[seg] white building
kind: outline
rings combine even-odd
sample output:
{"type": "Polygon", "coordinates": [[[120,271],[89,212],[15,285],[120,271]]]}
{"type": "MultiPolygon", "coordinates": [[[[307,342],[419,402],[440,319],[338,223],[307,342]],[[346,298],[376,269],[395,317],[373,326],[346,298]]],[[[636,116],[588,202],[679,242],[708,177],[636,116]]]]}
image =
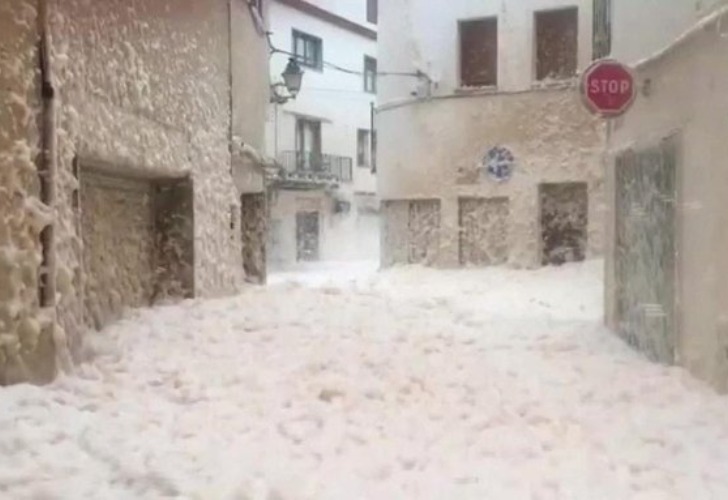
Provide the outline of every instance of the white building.
{"type": "MultiPolygon", "coordinates": [[[[302,89],[295,100],[271,105],[268,122],[268,152],[282,167],[280,176],[272,185],[269,198],[271,223],[268,255],[271,266],[285,266],[298,261],[323,260],[376,259],[378,254],[378,225],[375,168],[372,141],[372,115],[376,95],[377,41],[377,2],[373,0],[334,0],[311,2],[300,0],[276,0],[269,3],[271,42],[276,49],[295,54],[304,73],[302,89]]],[[[274,82],[279,81],[290,56],[285,53],[273,53],[271,60],[271,75],[274,82]]]]}
{"type": "Polygon", "coordinates": [[[389,0],[380,6],[379,68],[381,72],[426,73],[430,79],[392,76],[380,78],[377,123],[379,135],[379,193],[382,200],[382,260],[384,265],[421,262],[437,266],[508,264],[529,267],[585,258],[601,253],[603,229],[603,199],[601,155],[603,148],[603,127],[582,108],[575,76],[592,61],[594,50],[592,0],[453,0],[448,2],[389,0]]]}
{"type": "Polygon", "coordinates": [[[728,170],[724,167],[728,151],[728,97],[724,89],[728,88],[728,1],[672,2],[617,0],[613,1],[613,55],[633,65],[641,91],[631,111],[611,125],[605,186],[609,202],[606,253],[605,291],[607,324],[621,337],[656,361],[679,364],[724,392],[728,389],[728,285],[723,277],[728,273],[728,170]]]}

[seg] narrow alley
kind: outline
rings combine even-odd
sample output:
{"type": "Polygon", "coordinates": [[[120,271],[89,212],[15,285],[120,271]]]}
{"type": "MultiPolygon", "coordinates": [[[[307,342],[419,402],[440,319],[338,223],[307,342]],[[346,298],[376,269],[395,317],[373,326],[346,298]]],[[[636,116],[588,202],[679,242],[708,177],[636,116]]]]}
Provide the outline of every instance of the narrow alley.
{"type": "Polygon", "coordinates": [[[271,276],[269,287],[246,289],[241,296],[210,301],[193,300],[152,310],[137,311],[89,339],[89,361],[46,387],[22,385],[4,388],[0,441],[0,498],[19,499],[93,498],[276,499],[511,499],[728,498],[728,402],[680,368],[651,364],[602,327],[602,261],[529,271],[494,268],[483,270],[437,271],[414,267],[375,273],[376,265],[310,266],[302,272],[271,276]]]}

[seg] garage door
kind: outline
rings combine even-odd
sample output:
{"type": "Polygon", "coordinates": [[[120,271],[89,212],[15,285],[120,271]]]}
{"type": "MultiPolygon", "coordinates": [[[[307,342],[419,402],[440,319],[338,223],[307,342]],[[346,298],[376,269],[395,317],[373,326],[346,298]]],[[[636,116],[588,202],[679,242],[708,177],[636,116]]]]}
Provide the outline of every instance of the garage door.
{"type": "Polygon", "coordinates": [[[409,264],[421,264],[432,265],[437,258],[437,254],[439,250],[440,236],[441,215],[440,200],[412,200],[409,206],[409,225],[408,229],[409,241],[409,264]]]}
{"type": "Polygon", "coordinates": [[[670,364],[675,361],[676,337],[675,311],[676,275],[675,209],[677,196],[676,185],[677,158],[675,141],[671,139],[654,148],[622,154],[616,160],[616,238],[615,271],[616,301],[619,329],[619,334],[629,343],[643,352],[653,360],[670,364]]]}
{"type": "Polygon", "coordinates": [[[85,296],[86,313],[89,324],[99,328],[112,321],[127,307],[141,307],[150,305],[154,284],[154,234],[152,185],[149,181],[118,178],[94,172],[84,172],[81,176],[81,211],[84,263],[86,279],[85,296]]]}
{"type": "Polygon", "coordinates": [[[507,225],[509,210],[509,203],[507,198],[460,198],[459,203],[460,245],[460,263],[464,266],[480,266],[497,265],[505,263],[508,258],[508,236],[507,225]]]}

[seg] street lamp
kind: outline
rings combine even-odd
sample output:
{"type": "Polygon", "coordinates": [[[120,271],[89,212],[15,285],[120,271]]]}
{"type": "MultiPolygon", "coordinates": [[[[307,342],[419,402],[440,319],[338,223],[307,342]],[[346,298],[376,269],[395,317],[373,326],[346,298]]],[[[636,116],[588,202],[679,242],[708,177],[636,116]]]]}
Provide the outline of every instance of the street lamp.
{"type": "Polygon", "coordinates": [[[286,87],[290,95],[295,99],[301,88],[302,84],[303,72],[300,67],[295,58],[290,58],[288,63],[282,75],[286,87]]]}
{"type": "Polygon", "coordinates": [[[273,91],[272,102],[282,104],[291,99],[295,99],[301,88],[303,75],[304,73],[297,62],[295,58],[291,57],[285,69],[281,75],[283,78],[283,82],[276,83],[272,87],[273,91]],[[288,95],[281,95],[276,90],[281,87],[285,87],[288,95]]]}

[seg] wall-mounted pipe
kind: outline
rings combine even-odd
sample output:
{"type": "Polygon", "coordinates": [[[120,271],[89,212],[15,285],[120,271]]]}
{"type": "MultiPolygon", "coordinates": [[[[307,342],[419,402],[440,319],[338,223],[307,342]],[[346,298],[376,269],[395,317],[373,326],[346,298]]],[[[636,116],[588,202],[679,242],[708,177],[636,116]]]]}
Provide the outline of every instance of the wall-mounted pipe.
{"type": "MultiPolygon", "coordinates": [[[[40,139],[41,151],[39,165],[39,174],[41,190],[41,201],[53,210],[56,206],[57,150],[55,89],[53,85],[51,67],[51,54],[49,30],[49,0],[38,0],[38,47],[40,78],[41,116],[40,123],[40,139]]],[[[43,257],[42,274],[43,284],[41,296],[41,306],[55,308],[56,302],[56,262],[55,233],[54,222],[41,232],[43,257]]]]}

